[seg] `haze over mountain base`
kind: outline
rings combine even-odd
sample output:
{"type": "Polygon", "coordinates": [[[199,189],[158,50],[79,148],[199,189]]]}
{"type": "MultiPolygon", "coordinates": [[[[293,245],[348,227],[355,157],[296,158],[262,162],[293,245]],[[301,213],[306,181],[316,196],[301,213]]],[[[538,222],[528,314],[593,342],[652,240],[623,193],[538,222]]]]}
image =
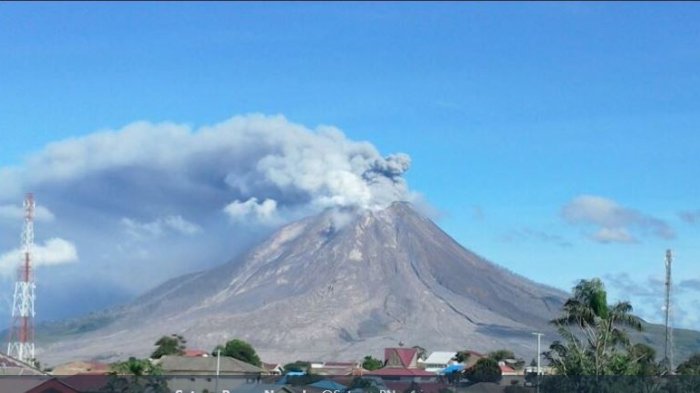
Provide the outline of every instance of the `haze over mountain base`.
{"type": "Polygon", "coordinates": [[[516,275],[480,257],[459,245],[427,218],[416,212],[409,204],[398,202],[383,210],[333,210],[286,225],[267,240],[235,260],[210,270],[186,275],[170,280],[124,307],[107,311],[99,316],[104,322],[44,347],[39,355],[43,364],[55,364],[72,359],[97,359],[110,361],[131,356],[147,356],[160,336],[175,333],[185,335],[189,346],[209,350],[231,338],[241,338],[251,343],[265,361],[322,360],[357,360],[368,354],[379,356],[384,347],[419,345],[429,350],[458,350],[467,348],[479,351],[507,348],[528,359],[536,354],[536,341],[531,332],[542,331],[550,337],[556,337],[548,321],[556,316],[567,294],[516,275]]]}

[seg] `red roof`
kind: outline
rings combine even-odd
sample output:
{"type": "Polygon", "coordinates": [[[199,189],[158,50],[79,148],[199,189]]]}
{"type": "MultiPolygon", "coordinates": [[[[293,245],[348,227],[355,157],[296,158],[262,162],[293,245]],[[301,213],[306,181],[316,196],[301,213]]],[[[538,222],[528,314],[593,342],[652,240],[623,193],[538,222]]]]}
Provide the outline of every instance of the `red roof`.
{"type": "Polygon", "coordinates": [[[31,389],[26,391],[26,393],[41,393],[45,392],[68,393],[79,393],[77,390],[54,378],[47,381],[31,389]]]}
{"type": "Polygon", "coordinates": [[[502,373],[514,373],[515,371],[514,369],[509,366],[505,365],[499,365],[500,368],[502,373]]]}
{"type": "Polygon", "coordinates": [[[399,376],[397,377],[406,376],[419,376],[417,377],[426,376],[436,376],[436,373],[426,371],[422,369],[414,368],[390,368],[384,368],[372,371],[364,374],[370,376],[399,376]]]}
{"type": "Polygon", "coordinates": [[[411,362],[417,352],[417,348],[385,348],[385,361],[389,360],[392,352],[395,352],[398,356],[403,367],[408,368],[411,364],[411,362]]]}
{"type": "Polygon", "coordinates": [[[79,374],[77,375],[69,376],[61,379],[62,382],[82,392],[85,391],[99,391],[108,384],[110,376],[106,375],[84,374],[79,374]]]}
{"type": "Polygon", "coordinates": [[[208,356],[209,353],[206,351],[198,349],[186,349],[184,352],[183,356],[188,357],[201,357],[208,356]]]}

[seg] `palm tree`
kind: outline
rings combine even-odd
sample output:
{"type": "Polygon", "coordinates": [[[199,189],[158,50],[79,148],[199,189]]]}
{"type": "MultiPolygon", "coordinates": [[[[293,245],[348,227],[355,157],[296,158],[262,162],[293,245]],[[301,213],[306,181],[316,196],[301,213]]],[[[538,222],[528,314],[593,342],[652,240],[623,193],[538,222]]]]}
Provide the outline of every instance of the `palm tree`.
{"type": "Polygon", "coordinates": [[[625,328],[631,328],[638,331],[642,331],[642,323],[640,318],[632,314],[633,308],[629,302],[619,302],[612,305],[607,305],[607,294],[601,279],[595,278],[591,280],[581,280],[574,288],[572,297],[565,302],[562,316],[551,321],[567,343],[565,344],[555,340],[546,355],[560,373],[570,375],[572,371],[579,375],[604,375],[610,373],[610,362],[620,347],[629,348],[629,339],[625,328]],[[571,330],[574,326],[578,331],[571,330]]]}

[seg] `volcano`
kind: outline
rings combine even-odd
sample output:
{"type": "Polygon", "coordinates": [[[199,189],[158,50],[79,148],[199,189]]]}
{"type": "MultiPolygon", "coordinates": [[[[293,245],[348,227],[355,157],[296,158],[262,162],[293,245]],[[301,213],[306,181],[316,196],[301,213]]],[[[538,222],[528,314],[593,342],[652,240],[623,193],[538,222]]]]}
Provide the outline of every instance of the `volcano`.
{"type": "Polygon", "coordinates": [[[251,342],[263,359],[272,361],[358,359],[366,355],[380,356],[384,348],[396,346],[401,342],[408,346],[419,345],[429,350],[488,350],[508,348],[525,357],[535,353],[533,331],[552,332],[547,322],[558,314],[567,294],[517,275],[462,247],[428,218],[418,213],[409,203],[397,202],[382,210],[347,211],[332,210],[285,225],[265,241],[239,257],[216,268],[171,279],[127,305],[69,324],[73,333],[43,348],[39,356],[44,363],[53,364],[70,359],[114,360],[132,355],[147,356],[160,336],[175,333],[184,334],[190,347],[209,349],[233,337],[251,342]]]}

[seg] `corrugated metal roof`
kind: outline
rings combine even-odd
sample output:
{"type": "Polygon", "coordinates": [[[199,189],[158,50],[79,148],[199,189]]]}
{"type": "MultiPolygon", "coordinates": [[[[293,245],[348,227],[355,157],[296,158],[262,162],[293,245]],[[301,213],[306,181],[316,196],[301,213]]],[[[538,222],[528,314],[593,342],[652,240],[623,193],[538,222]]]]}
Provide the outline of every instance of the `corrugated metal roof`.
{"type": "Polygon", "coordinates": [[[447,364],[456,356],[457,352],[435,351],[430,354],[427,359],[423,360],[422,363],[427,364],[447,364]]]}
{"type": "MultiPolygon", "coordinates": [[[[194,374],[192,373],[202,374],[206,373],[212,375],[216,374],[217,366],[217,357],[196,357],[174,356],[163,356],[158,363],[162,366],[164,374],[194,374]]],[[[263,369],[236,359],[222,356],[219,365],[221,374],[251,374],[268,373],[263,369]]]]}
{"type": "Polygon", "coordinates": [[[0,353],[0,375],[47,375],[47,374],[36,368],[26,363],[20,361],[7,355],[0,353]]]}

